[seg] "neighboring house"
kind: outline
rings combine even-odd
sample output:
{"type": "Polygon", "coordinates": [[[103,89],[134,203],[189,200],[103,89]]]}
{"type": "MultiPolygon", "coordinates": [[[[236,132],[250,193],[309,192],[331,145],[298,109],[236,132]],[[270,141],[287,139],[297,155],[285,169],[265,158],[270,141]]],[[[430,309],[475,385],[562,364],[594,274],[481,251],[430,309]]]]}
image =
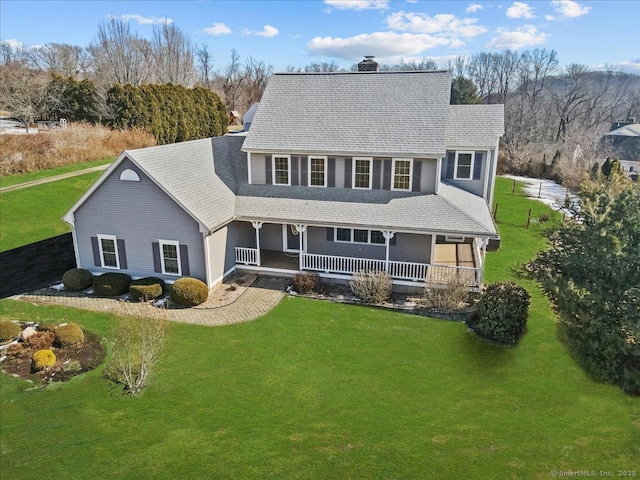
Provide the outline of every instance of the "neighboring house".
{"type": "Polygon", "coordinates": [[[425,281],[441,283],[452,275],[462,276],[473,289],[481,285],[485,253],[490,240],[499,239],[490,211],[495,181],[499,137],[503,134],[503,105],[449,106],[451,73],[435,72],[364,72],[301,74],[276,74],[271,77],[249,132],[123,152],[63,218],[72,225],[78,267],[97,273],[120,270],[134,276],[159,276],[169,281],[185,275],[201,278],[212,288],[237,269],[291,276],[299,271],[315,271],[325,278],[344,282],[359,270],[388,270],[397,289],[423,286],[425,281]]]}
{"type": "Polygon", "coordinates": [[[609,144],[613,152],[613,157],[619,160],[620,166],[624,173],[632,179],[637,181],[640,170],[640,124],[631,122],[619,122],[612,125],[616,127],[605,135],[605,139],[609,144]]]}
{"type": "Polygon", "coordinates": [[[257,110],[259,106],[259,102],[257,102],[252,104],[250,108],[246,111],[242,118],[243,128],[244,126],[244,131],[249,131],[254,117],[257,110]]]}

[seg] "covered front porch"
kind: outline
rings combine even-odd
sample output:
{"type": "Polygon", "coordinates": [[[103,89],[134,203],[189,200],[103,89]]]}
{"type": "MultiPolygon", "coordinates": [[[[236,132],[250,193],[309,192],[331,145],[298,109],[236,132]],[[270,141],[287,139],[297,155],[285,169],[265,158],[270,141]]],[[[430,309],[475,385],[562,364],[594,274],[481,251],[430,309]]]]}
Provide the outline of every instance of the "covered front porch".
{"type": "Polygon", "coordinates": [[[301,271],[318,272],[322,277],[344,279],[359,271],[384,271],[389,273],[396,285],[421,286],[425,283],[437,285],[445,284],[455,279],[461,280],[473,290],[481,287],[484,255],[488,241],[481,238],[466,239],[458,238],[454,241],[447,241],[446,237],[431,235],[409,234],[387,230],[368,234],[377,244],[357,244],[357,255],[342,255],[326,251],[334,247],[343,247],[345,251],[354,246],[341,241],[334,245],[329,239],[332,235],[337,238],[334,227],[313,227],[316,231],[308,229],[306,225],[285,225],[282,229],[282,249],[273,249],[274,244],[279,245],[273,239],[261,238],[262,222],[251,222],[255,232],[255,242],[253,246],[235,247],[236,268],[257,271],[266,271],[291,275],[301,271]],[[417,250],[425,261],[411,261],[410,256],[418,257],[417,250]],[[321,228],[327,242],[319,242],[321,228]],[[271,248],[260,248],[261,240],[271,248]],[[418,247],[428,243],[428,248],[418,247]]]}

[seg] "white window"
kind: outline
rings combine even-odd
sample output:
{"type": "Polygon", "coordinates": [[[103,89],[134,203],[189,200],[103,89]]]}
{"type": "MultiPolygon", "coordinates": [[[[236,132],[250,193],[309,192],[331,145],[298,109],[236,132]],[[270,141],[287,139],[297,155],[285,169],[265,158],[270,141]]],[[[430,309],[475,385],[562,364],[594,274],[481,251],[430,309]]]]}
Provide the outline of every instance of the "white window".
{"type": "Polygon", "coordinates": [[[412,159],[397,158],[393,158],[393,175],[392,190],[398,190],[409,191],[411,190],[412,174],[412,168],[413,164],[412,159]]]}
{"type": "Polygon", "coordinates": [[[337,228],[335,231],[335,242],[369,244],[386,245],[386,240],[381,231],[359,229],[337,228]]]}
{"type": "Polygon", "coordinates": [[[273,156],[273,184],[278,185],[290,185],[290,156],[286,155],[282,155],[278,156],[273,156]]]}
{"type": "Polygon", "coordinates": [[[454,169],[454,179],[472,179],[474,158],[474,152],[456,152],[455,158],[454,169]]]}
{"type": "Polygon", "coordinates": [[[309,156],[309,171],[308,186],[327,187],[327,157],[315,156],[309,156]]]}
{"type": "Polygon", "coordinates": [[[371,176],[373,159],[370,157],[355,157],[353,160],[353,188],[360,189],[372,189],[372,174],[371,176]]]}
{"type": "Polygon", "coordinates": [[[103,268],[120,269],[120,263],[117,248],[117,241],[116,236],[110,235],[105,235],[97,234],[101,263],[101,267],[103,268]]]}
{"type": "Polygon", "coordinates": [[[168,275],[175,275],[179,276],[182,274],[181,269],[179,241],[159,240],[162,273],[168,275]]]}

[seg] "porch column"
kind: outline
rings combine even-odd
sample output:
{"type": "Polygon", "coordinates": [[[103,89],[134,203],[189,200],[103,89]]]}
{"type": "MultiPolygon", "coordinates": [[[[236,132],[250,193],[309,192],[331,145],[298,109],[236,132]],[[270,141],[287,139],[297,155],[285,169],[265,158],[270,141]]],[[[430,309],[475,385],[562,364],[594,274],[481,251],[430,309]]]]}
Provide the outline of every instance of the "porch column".
{"type": "Polygon", "coordinates": [[[385,255],[385,271],[389,273],[389,254],[390,240],[394,237],[395,233],[394,231],[383,231],[383,236],[385,239],[385,246],[386,250],[385,255]]]}
{"type": "Polygon", "coordinates": [[[257,248],[256,255],[256,260],[257,266],[261,266],[260,244],[260,237],[259,232],[263,224],[263,222],[255,221],[251,221],[252,225],[256,232],[256,244],[257,248]]]}
{"type": "Polygon", "coordinates": [[[306,231],[306,225],[298,224],[296,224],[295,227],[299,234],[299,270],[302,271],[303,269],[303,263],[304,243],[304,234],[306,231]]]}
{"type": "Polygon", "coordinates": [[[484,238],[483,240],[482,238],[481,249],[481,255],[480,262],[481,260],[480,268],[478,274],[478,287],[482,286],[483,278],[484,266],[486,254],[486,250],[488,245],[489,240],[488,238],[484,238]]]}

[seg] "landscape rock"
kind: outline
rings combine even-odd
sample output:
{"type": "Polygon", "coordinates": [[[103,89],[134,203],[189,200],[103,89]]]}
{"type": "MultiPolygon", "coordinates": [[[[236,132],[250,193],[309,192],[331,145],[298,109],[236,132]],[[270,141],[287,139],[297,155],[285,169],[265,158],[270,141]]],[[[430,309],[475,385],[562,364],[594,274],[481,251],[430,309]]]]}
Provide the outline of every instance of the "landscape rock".
{"type": "Polygon", "coordinates": [[[26,327],[21,333],[21,338],[23,341],[36,334],[37,330],[33,327],[26,327]]]}

